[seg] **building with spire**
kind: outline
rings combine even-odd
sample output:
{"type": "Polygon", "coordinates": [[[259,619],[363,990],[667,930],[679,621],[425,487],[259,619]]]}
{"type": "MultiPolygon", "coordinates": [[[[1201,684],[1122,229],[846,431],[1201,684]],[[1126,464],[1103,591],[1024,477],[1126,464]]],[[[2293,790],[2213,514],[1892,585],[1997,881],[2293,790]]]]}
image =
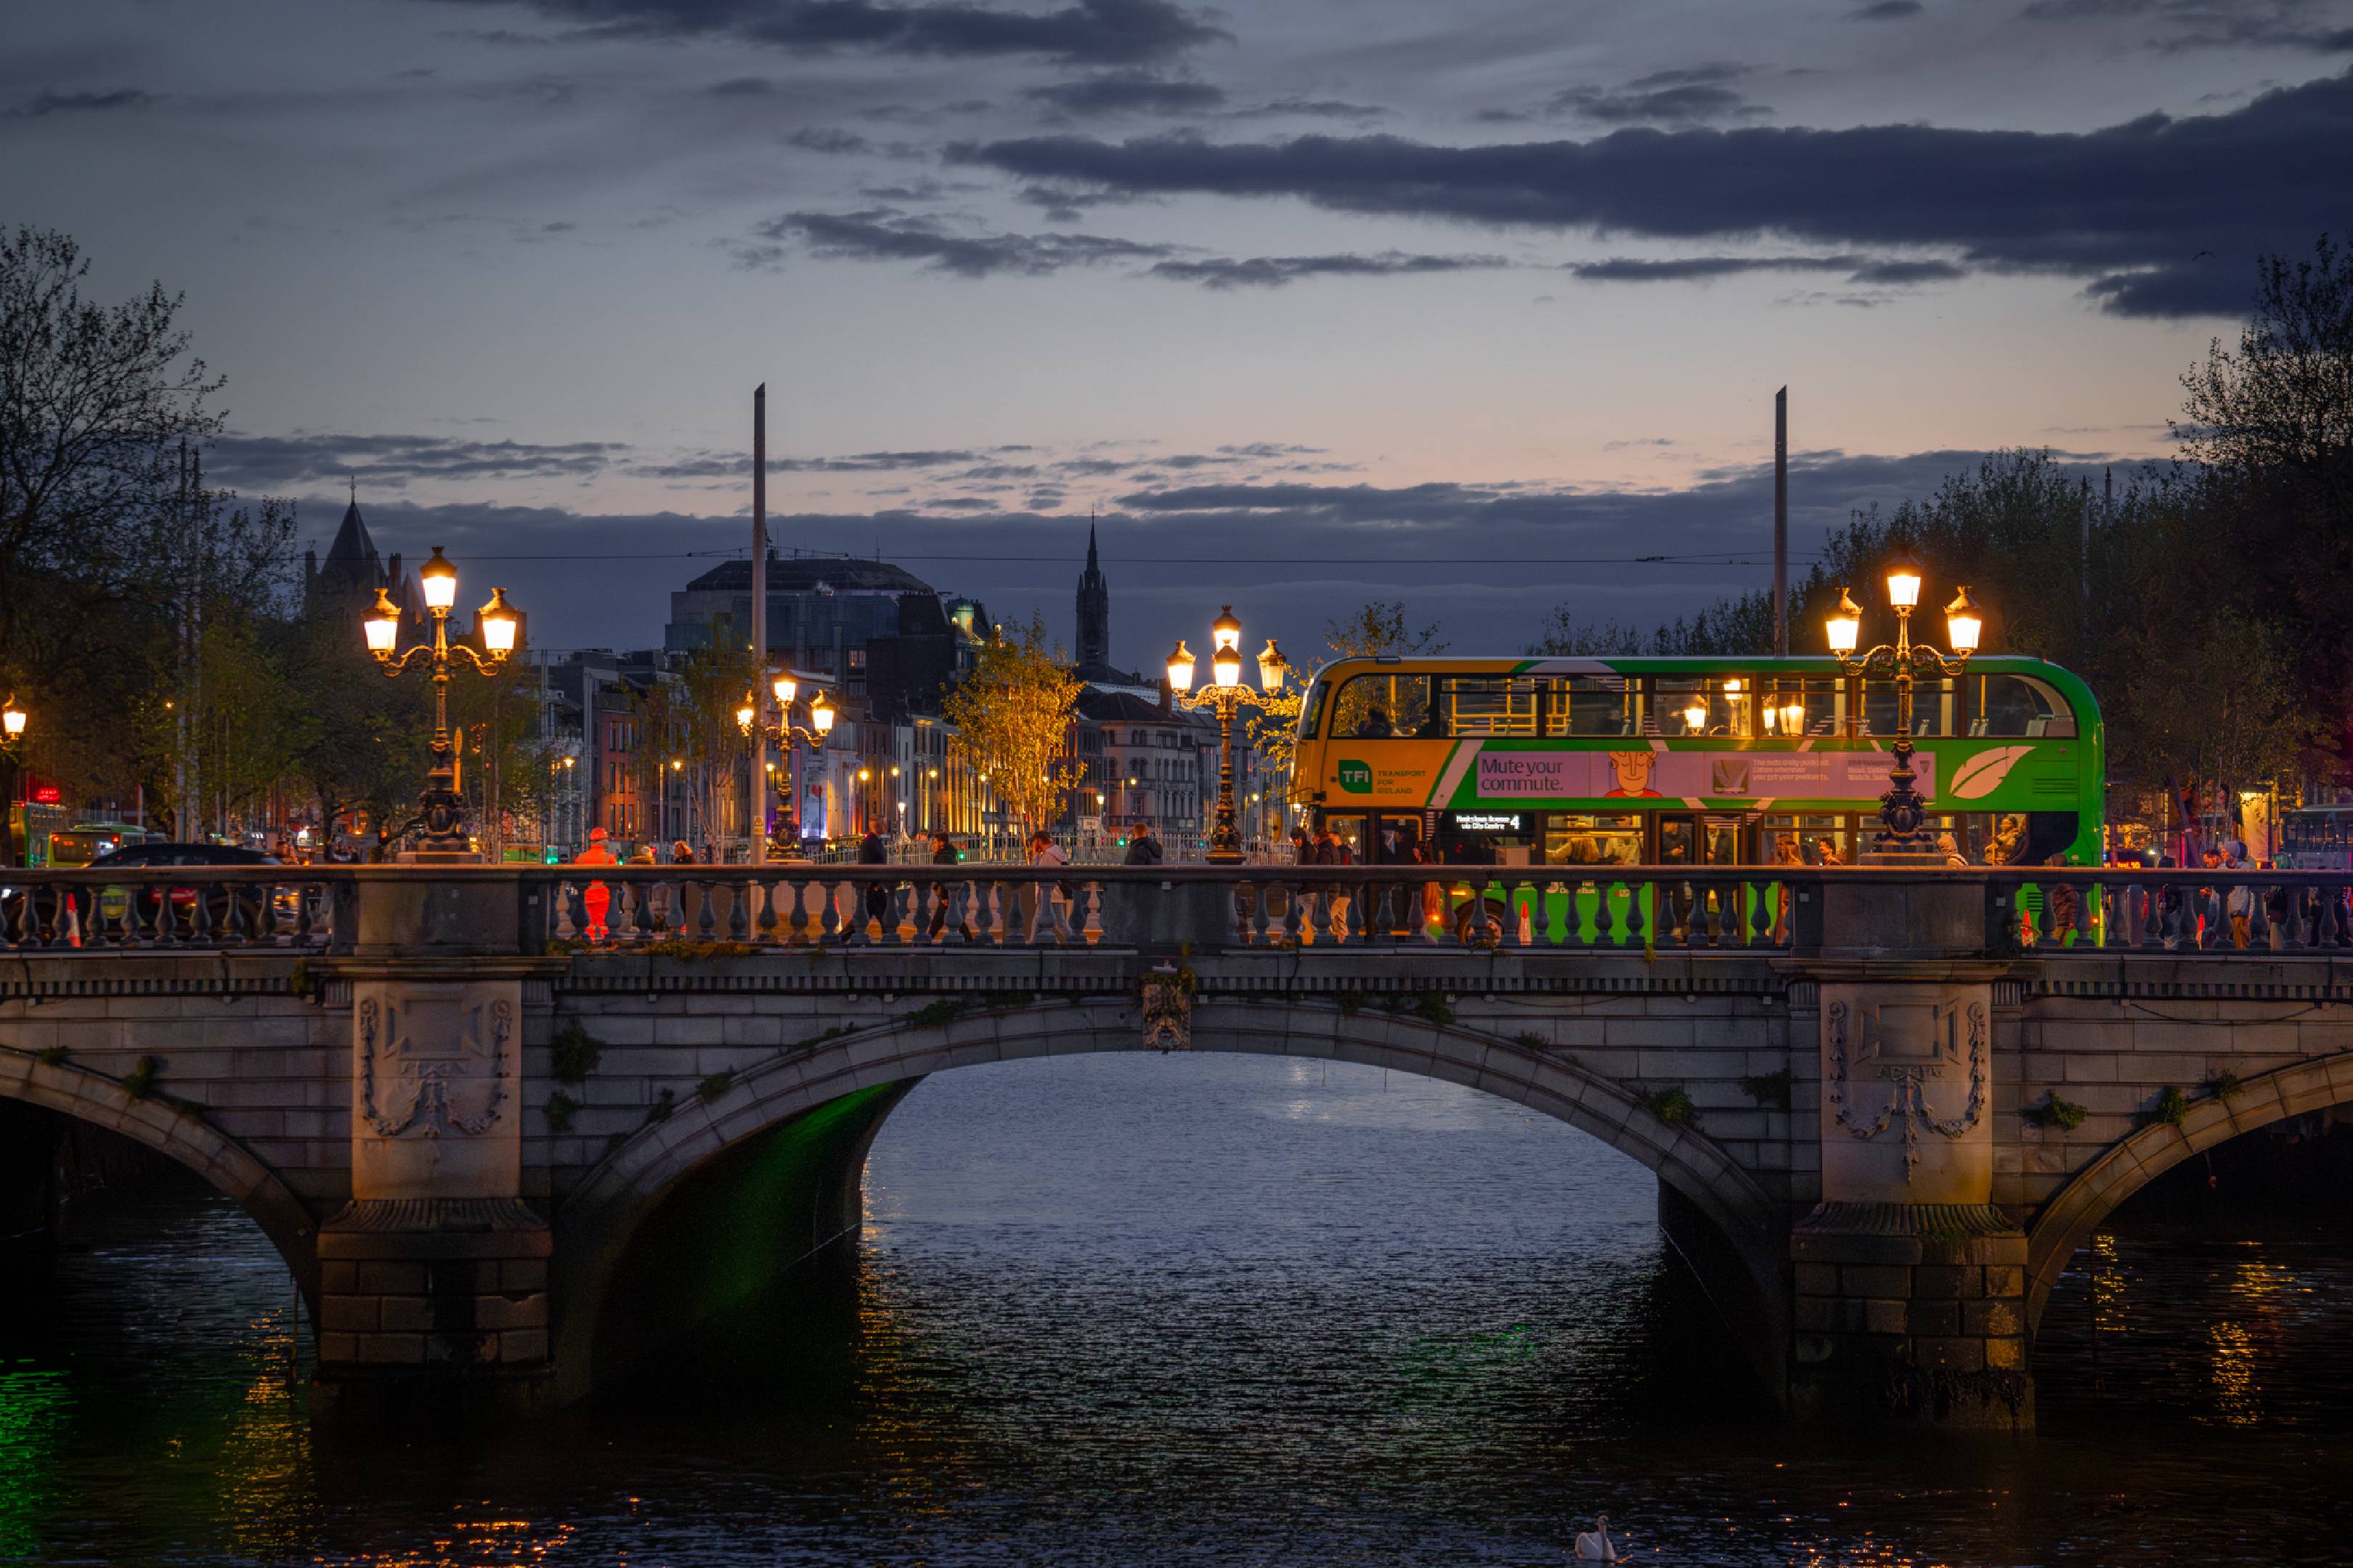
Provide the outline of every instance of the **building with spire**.
{"type": "Polygon", "coordinates": [[[304,608],[306,616],[349,619],[355,625],[373,606],[377,589],[389,589],[406,623],[422,626],[427,618],[419,584],[411,574],[404,574],[401,553],[395,552],[387,559],[379,554],[356,503],[356,482],[353,480],[350,502],[323,563],[314,551],[305,551],[304,608]]]}
{"type": "Polygon", "coordinates": [[[1110,663],[1108,584],[1099,566],[1095,521],[1091,515],[1089,542],[1085,567],[1079,580],[1076,594],[1076,635],[1077,673],[1082,679],[1095,682],[1132,683],[1134,678],[1111,668],[1110,663]]]}

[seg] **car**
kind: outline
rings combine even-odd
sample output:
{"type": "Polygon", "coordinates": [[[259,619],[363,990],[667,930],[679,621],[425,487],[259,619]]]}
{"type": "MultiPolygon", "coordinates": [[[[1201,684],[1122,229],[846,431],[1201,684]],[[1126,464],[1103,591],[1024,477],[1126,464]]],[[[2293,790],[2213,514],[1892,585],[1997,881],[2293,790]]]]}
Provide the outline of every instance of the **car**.
{"type": "MultiPolygon", "coordinates": [[[[279,866],[284,863],[273,854],[236,846],[169,842],[134,845],[95,858],[89,869],[155,869],[168,868],[237,868],[279,866]]],[[[248,938],[259,935],[269,922],[265,917],[269,907],[290,919],[293,913],[291,889],[278,889],[268,906],[261,888],[241,883],[235,892],[240,922],[248,938]]],[[[207,920],[217,927],[228,911],[218,900],[226,886],[215,883],[209,887],[172,885],[167,890],[176,926],[185,929],[195,923],[199,891],[206,893],[207,920]]],[[[100,895],[100,911],[110,924],[119,921],[129,906],[124,889],[107,888],[100,895]]],[[[141,889],[136,925],[144,930],[156,925],[160,897],[151,883],[141,889]]]]}

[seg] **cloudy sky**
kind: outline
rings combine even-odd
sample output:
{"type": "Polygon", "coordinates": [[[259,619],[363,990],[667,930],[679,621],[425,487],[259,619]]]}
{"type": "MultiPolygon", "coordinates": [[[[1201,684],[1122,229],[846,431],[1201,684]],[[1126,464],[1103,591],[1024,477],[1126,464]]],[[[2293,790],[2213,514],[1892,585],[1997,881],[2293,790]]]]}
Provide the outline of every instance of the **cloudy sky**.
{"type": "Polygon", "coordinates": [[[1796,553],[1854,507],[1920,493],[1988,447],[2044,446],[2092,464],[2163,456],[2179,373],[2244,310],[2255,258],[2353,222],[2353,3],[2295,0],[82,0],[9,8],[0,64],[0,221],[62,227],[86,245],[102,296],[164,280],[228,390],[217,477],[300,501],[306,541],[331,536],[348,475],[386,549],[448,543],[473,587],[510,586],[544,646],[657,642],[671,587],[747,538],[749,389],[768,383],[778,545],[887,555],[1007,617],[1038,605],[1064,636],[1090,509],[1101,509],[1116,658],[1145,668],[1231,600],[1249,625],[1312,655],[1325,615],[1398,597],[1465,651],[1517,651],[1558,601],[1587,616],[1655,620],[1767,579],[1771,394],[1790,384],[1796,553]]]}

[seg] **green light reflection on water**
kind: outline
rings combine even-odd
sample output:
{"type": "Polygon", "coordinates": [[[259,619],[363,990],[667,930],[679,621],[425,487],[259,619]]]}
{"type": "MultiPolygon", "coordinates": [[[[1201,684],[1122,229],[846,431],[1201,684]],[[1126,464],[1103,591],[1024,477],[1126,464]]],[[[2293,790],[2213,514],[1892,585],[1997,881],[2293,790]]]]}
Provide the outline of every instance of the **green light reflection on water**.
{"type": "Polygon", "coordinates": [[[70,1421],[75,1402],[63,1370],[29,1368],[0,1371],[0,1560],[37,1559],[43,1543],[37,1524],[56,1491],[55,1473],[63,1430],[70,1421]]]}

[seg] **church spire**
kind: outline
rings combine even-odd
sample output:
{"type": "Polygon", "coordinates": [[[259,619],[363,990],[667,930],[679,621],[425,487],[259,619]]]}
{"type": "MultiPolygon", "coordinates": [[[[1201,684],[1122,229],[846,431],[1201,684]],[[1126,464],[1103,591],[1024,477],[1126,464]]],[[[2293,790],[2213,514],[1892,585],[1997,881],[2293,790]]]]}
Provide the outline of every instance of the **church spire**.
{"type": "Polygon", "coordinates": [[[1079,581],[1076,597],[1079,675],[1082,679],[1103,679],[1109,677],[1108,584],[1099,566],[1096,518],[1091,508],[1089,544],[1085,569],[1079,581]]]}

